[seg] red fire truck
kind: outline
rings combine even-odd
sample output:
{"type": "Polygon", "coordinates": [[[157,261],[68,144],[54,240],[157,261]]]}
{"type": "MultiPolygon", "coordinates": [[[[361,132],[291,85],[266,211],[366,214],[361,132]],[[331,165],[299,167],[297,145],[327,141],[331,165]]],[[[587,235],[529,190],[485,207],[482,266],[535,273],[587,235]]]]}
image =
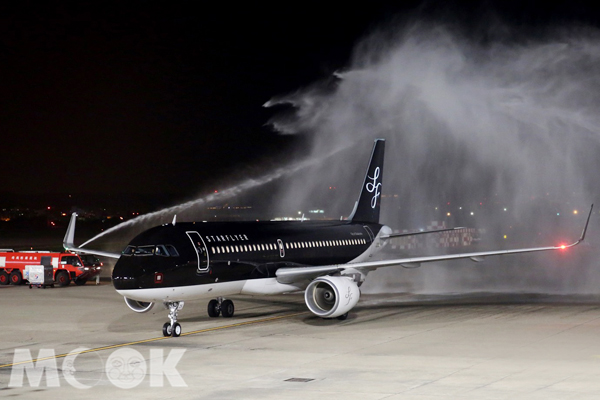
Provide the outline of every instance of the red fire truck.
{"type": "Polygon", "coordinates": [[[24,251],[18,252],[8,249],[0,249],[0,285],[5,285],[9,284],[18,285],[26,281],[28,277],[26,265],[52,265],[54,281],[60,286],[68,286],[72,280],[76,285],[82,285],[86,283],[88,279],[95,277],[100,273],[101,266],[85,266],[78,254],[70,253],[63,253],[43,251],[24,251]]]}

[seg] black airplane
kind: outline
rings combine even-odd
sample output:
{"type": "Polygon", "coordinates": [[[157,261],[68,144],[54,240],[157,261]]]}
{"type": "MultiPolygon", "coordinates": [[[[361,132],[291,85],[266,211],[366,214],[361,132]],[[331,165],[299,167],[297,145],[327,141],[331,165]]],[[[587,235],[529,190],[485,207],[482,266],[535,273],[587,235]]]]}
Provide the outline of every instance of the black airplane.
{"type": "Polygon", "coordinates": [[[580,238],[571,245],[504,250],[374,261],[373,257],[385,246],[389,238],[444,231],[452,229],[411,233],[393,234],[390,228],[379,223],[385,140],[376,139],[358,200],[348,220],[319,222],[308,221],[262,222],[200,222],[172,223],[152,228],[136,236],[121,254],[117,254],[76,247],[73,242],[77,214],[73,214],[64,240],[64,247],[68,250],[118,258],[111,277],[114,287],[133,311],[148,312],[156,302],[162,302],[169,311],[169,321],[163,325],[163,335],[176,337],[181,334],[181,327],[176,318],[185,301],[208,298],[208,316],[232,317],[234,313],[234,303],[225,297],[241,294],[252,295],[271,295],[304,291],[305,302],[309,310],[319,317],[344,319],[359,300],[361,286],[369,272],[382,267],[399,266],[410,268],[427,262],[468,258],[474,261],[480,261],[487,256],[565,249],[581,243],[584,239],[591,214],[591,210],[580,238]]]}

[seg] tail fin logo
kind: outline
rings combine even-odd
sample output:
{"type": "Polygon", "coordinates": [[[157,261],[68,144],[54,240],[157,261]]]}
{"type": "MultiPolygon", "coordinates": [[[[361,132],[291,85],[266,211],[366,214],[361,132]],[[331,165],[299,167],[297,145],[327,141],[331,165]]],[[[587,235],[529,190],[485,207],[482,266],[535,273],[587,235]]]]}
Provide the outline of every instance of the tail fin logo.
{"type": "Polygon", "coordinates": [[[377,200],[380,195],[381,182],[377,182],[380,176],[380,169],[381,168],[377,167],[374,172],[373,177],[369,176],[367,178],[373,182],[367,182],[365,189],[370,193],[374,193],[371,202],[371,206],[374,210],[377,204],[377,200]]]}

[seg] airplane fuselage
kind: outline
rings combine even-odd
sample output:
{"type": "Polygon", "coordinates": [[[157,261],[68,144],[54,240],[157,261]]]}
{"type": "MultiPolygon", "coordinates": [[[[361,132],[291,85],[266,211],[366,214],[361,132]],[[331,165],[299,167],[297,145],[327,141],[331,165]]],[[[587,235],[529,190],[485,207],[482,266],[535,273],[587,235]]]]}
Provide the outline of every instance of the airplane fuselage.
{"type": "Polygon", "coordinates": [[[291,285],[277,282],[276,271],[280,268],[343,264],[368,260],[380,245],[377,238],[383,227],[379,224],[367,224],[345,221],[335,221],[319,222],[305,221],[299,222],[204,222],[170,224],[156,227],[144,232],[133,239],[115,266],[113,273],[113,284],[119,293],[131,299],[148,302],[191,299],[239,294],[275,294],[303,290],[309,282],[291,285]]]}

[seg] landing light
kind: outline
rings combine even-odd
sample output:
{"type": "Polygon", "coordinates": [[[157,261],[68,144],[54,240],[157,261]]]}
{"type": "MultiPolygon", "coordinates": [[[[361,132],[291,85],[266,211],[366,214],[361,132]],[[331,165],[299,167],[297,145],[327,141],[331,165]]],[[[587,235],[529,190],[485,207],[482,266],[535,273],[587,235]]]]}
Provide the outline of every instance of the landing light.
{"type": "Polygon", "coordinates": [[[565,249],[566,247],[566,245],[561,245],[560,247],[561,249],[565,249]]]}

